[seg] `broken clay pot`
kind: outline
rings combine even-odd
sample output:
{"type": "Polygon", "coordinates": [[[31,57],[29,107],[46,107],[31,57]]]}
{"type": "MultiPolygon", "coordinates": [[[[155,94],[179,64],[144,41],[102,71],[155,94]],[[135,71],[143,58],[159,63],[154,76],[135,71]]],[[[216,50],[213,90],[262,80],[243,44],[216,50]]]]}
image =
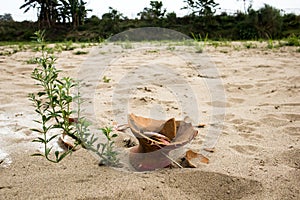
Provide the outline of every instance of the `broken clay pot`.
{"type": "Polygon", "coordinates": [[[139,142],[139,145],[135,146],[130,149],[129,157],[129,161],[133,168],[139,171],[145,171],[154,170],[159,168],[163,168],[169,166],[172,162],[169,156],[169,152],[185,145],[195,138],[198,132],[193,127],[191,123],[187,123],[183,121],[177,121],[173,118],[166,121],[162,120],[157,120],[134,115],[133,113],[128,116],[128,124],[132,132],[139,142]]]}

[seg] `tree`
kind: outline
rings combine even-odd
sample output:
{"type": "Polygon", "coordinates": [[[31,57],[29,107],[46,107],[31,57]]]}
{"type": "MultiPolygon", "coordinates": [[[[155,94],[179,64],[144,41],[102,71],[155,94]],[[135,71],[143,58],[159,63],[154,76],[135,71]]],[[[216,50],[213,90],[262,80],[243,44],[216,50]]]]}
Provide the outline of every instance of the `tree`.
{"type": "Polygon", "coordinates": [[[263,8],[260,8],[257,12],[257,23],[255,26],[258,32],[260,38],[273,38],[278,37],[281,31],[282,27],[282,23],[283,21],[279,10],[269,5],[265,4],[263,8]]]}
{"type": "Polygon", "coordinates": [[[105,36],[108,37],[112,34],[116,34],[116,33],[120,32],[120,21],[124,19],[123,14],[118,11],[115,9],[111,7],[109,7],[109,12],[102,15],[102,22],[101,20],[103,32],[107,33],[109,33],[105,36]]]}
{"type": "Polygon", "coordinates": [[[187,3],[187,5],[181,9],[188,9],[192,10],[192,15],[198,14],[200,16],[209,16],[213,15],[216,11],[216,7],[220,4],[214,2],[214,0],[184,0],[185,3],[187,3]]]}
{"type": "Polygon", "coordinates": [[[41,26],[48,26],[49,28],[55,25],[55,23],[60,21],[61,19],[64,24],[68,23],[67,22],[67,18],[69,23],[72,23],[74,29],[75,28],[76,28],[83,23],[88,11],[91,11],[85,7],[86,2],[82,0],[25,0],[25,4],[24,4],[19,8],[21,9],[25,9],[25,13],[29,11],[29,10],[33,8],[37,8],[38,10],[38,21],[41,26]]]}
{"type": "Polygon", "coordinates": [[[31,8],[37,8],[38,10],[38,21],[42,26],[46,25],[46,26],[50,27],[54,25],[58,17],[57,9],[58,5],[59,5],[57,0],[25,0],[25,4],[24,4],[19,8],[21,9],[25,9],[24,13],[28,12],[31,8]]]}
{"type": "MultiPolygon", "coordinates": [[[[242,0],[243,1],[244,5],[244,11],[245,13],[250,12],[248,11],[252,8],[253,2],[253,0],[242,0]],[[248,1],[248,6],[246,6],[247,3],[245,2],[248,1]]],[[[241,1],[241,0],[237,0],[237,1],[241,1]]]]}
{"type": "Polygon", "coordinates": [[[77,28],[78,26],[83,24],[84,22],[85,17],[87,16],[87,12],[92,11],[89,9],[87,10],[85,6],[86,4],[87,3],[82,0],[69,0],[69,8],[72,20],[73,28],[77,28]]]}
{"type": "Polygon", "coordinates": [[[0,21],[14,21],[11,15],[12,14],[6,13],[4,15],[0,15],[0,21]]]}
{"type": "Polygon", "coordinates": [[[150,1],[150,4],[151,8],[143,8],[145,9],[141,12],[137,15],[141,17],[141,19],[160,19],[164,17],[166,12],[166,9],[163,9],[163,3],[160,1],[150,1]]]}
{"type": "Polygon", "coordinates": [[[124,18],[123,14],[118,11],[115,9],[111,7],[109,7],[109,12],[102,15],[102,19],[109,19],[113,21],[120,21],[121,19],[125,19],[124,18]]]}

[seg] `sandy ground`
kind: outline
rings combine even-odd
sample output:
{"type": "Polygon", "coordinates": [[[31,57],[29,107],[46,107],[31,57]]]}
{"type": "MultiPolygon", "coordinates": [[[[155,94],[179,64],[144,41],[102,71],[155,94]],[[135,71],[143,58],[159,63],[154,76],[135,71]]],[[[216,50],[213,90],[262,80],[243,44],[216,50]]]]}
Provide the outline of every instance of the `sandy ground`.
{"type": "Polygon", "coordinates": [[[190,169],[186,168],[162,169],[150,172],[132,172],[125,168],[117,169],[98,166],[99,161],[90,153],[81,148],[58,164],[52,164],[44,159],[29,156],[41,149],[40,145],[30,141],[38,136],[29,129],[37,125],[32,121],[36,116],[27,97],[28,92],[36,91],[35,82],[29,77],[35,65],[24,63],[38,54],[29,50],[16,53],[12,55],[0,57],[1,72],[0,77],[0,199],[222,199],[300,199],[300,64],[300,55],[294,47],[283,47],[276,49],[267,49],[265,43],[257,43],[257,47],[248,49],[242,43],[232,43],[217,47],[207,46],[204,53],[197,53],[194,46],[171,45],[166,43],[140,43],[108,44],[87,49],[90,53],[86,55],[74,55],[71,51],[58,53],[57,67],[67,75],[83,80],[82,94],[87,101],[86,110],[88,118],[100,126],[112,125],[113,122],[126,123],[127,113],[133,112],[138,115],[166,119],[172,117],[179,119],[189,116],[194,124],[203,123],[205,127],[198,130],[199,134],[187,148],[200,152],[209,158],[209,164],[199,164],[198,168],[190,169]],[[109,83],[103,83],[102,76],[112,79],[109,83]],[[215,148],[215,153],[206,152],[204,148],[215,148]]]}

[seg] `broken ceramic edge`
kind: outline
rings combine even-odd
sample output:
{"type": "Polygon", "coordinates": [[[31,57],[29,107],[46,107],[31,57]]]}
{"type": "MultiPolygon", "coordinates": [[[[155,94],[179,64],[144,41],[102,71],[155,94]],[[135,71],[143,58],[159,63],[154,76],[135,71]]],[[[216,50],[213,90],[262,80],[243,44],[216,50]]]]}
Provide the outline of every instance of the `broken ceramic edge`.
{"type": "Polygon", "coordinates": [[[64,146],[66,149],[67,150],[73,149],[71,150],[75,151],[77,150],[80,149],[80,145],[77,145],[75,144],[76,140],[69,136],[65,134],[62,134],[59,138],[58,142],[59,142],[64,145],[64,146]]]}
{"type": "Polygon", "coordinates": [[[129,162],[135,170],[140,171],[149,171],[167,167],[175,162],[168,155],[170,151],[177,149],[186,145],[197,136],[198,132],[191,124],[183,121],[177,121],[173,118],[165,121],[148,118],[137,116],[131,113],[128,117],[128,123],[133,134],[139,141],[139,145],[134,147],[130,148],[129,155],[129,162]],[[164,140],[167,138],[170,140],[168,141],[164,140]],[[172,137],[172,140],[169,138],[172,137]],[[164,132],[163,134],[160,132],[164,132]],[[170,137],[165,136],[167,135],[170,137]]]}
{"type": "Polygon", "coordinates": [[[196,152],[192,150],[188,150],[183,158],[182,157],[181,163],[183,167],[188,168],[196,168],[201,164],[207,164],[209,163],[209,159],[207,157],[200,153],[196,152]]]}

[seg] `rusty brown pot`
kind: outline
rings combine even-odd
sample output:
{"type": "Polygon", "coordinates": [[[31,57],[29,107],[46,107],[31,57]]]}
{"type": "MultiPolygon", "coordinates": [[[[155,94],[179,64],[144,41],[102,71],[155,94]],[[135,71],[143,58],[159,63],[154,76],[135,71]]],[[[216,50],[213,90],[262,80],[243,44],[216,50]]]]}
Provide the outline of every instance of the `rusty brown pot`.
{"type": "Polygon", "coordinates": [[[132,166],[138,171],[143,171],[154,170],[159,168],[163,168],[171,164],[172,162],[169,158],[169,152],[182,146],[190,142],[196,136],[198,132],[193,127],[191,123],[187,123],[183,121],[177,121],[173,118],[166,121],[162,120],[157,120],[149,118],[140,117],[133,114],[129,114],[128,117],[128,124],[132,132],[139,142],[139,145],[131,148],[129,155],[129,161],[132,166]]]}

